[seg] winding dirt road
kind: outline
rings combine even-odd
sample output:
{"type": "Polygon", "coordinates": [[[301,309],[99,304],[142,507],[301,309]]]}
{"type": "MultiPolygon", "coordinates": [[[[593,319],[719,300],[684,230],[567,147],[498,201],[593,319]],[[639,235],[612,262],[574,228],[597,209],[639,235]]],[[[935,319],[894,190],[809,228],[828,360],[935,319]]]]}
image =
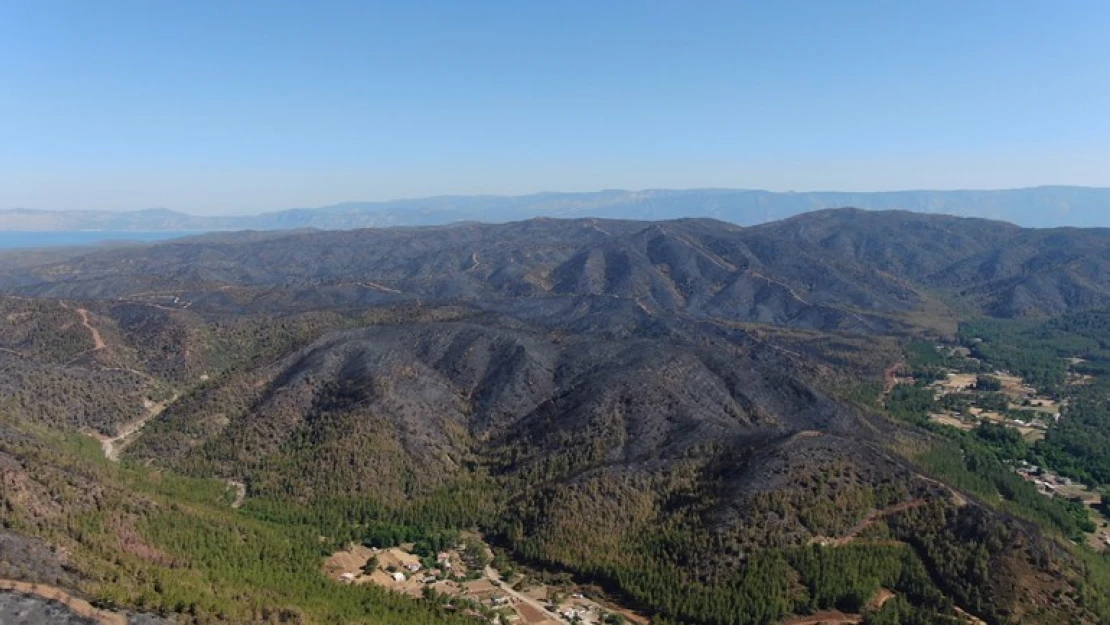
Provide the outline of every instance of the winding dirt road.
{"type": "Polygon", "coordinates": [[[885,509],[872,511],[860,521],[844,535],[834,538],[815,536],[810,540],[810,544],[817,543],[829,546],[840,546],[848,544],[857,539],[862,532],[882,518],[924,505],[927,501],[919,498],[895,505],[885,509]]]}
{"type": "Polygon", "coordinates": [[[89,312],[83,308],[78,308],[74,310],[80,316],[82,325],[89,331],[94,344],[93,350],[98,350],[103,349],[106,345],[101,336],[97,328],[90,323],[89,316],[89,312]]]}
{"type": "Polygon", "coordinates": [[[90,321],[89,310],[82,308],[74,308],[66,302],[60,302],[61,307],[74,312],[79,316],[82,326],[88,331],[93,342],[94,346],[89,352],[106,348],[106,344],[98,330],[90,321]]]}
{"type": "Polygon", "coordinates": [[[176,400],[180,396],[176,394],[170,399],[163,402],[152,402],[148,400],[144,401],[145,414],[139,418],[120,427],[116,436],[112,437],[107,437],[98,433],[94,433],[91,435],[99,441],[106,459],[113,462],[118,462],[120,454],[124,447],[131,442],[132,437],[139,433],[146,424],[163,412],[166,406],[176,400]]]}

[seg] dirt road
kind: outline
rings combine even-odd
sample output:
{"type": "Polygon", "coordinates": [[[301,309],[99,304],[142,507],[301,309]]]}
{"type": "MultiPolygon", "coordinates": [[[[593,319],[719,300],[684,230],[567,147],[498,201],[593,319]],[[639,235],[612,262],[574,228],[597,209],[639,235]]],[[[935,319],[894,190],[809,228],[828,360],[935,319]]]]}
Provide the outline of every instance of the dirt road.
{"type": "Polygon", "coordinates": [[[90,323],[89,318],[89,314],[87,310],[82,308],[75,309],[81,319],[82,325],[89,331],[94,344],[93,350],[99,350],[105,348],[105,343],[97,328],[90,323]]]}
{"type": "Polygon", "coordinates": [[[130,441],[148,422],[163,412],[166,406],[176,400],[180,396],[176,394],[167,401],[155,403],[148,400],[144,402],[145,414],[139,418],[120,427],[116,436],[112,437],[107,437],[97,433],[91,435],[100,442],[105,457],[112,462],[118,462],[121,451],[130,441]]]}
{"type": "MultiPolygon", "coordinates": [[[[548,614],[547,607],[541,602],[515,590],[508,584],[503,582],[498,571],[490,566],[487,566],[484,572],[486,577],[492,582],[496,582],[502,591],[511,596],[518,601],[526,604],[536,609],[543,614],[548,614]]],[[[552,615],[552,620],[560,620],[552,615]]]]}
{"type": "Polygon", "coordinates": [[[83,599],[78,598],[63,590],[52,586],[9,580],[0,580],[0,590],[12,591],[34,596],[59,603],[75,614],[81,617],[94,620],[101,625],[127,625],[127,620],[124,615],[98,609],[83,599]]]}
{"type": "Polygon", "coordinates": [[[872,511],[860,521],[844,535],[835,538],[816,536],[810,540],[810,544],[817,543],[828,546],[841,546],[853,542],[862,532],[882,518],[924,505],[926,503],[924,499],[914,499],[880,510],[872,511]]]}
{"type": "Polygon", "coordinates": [[[89,351],[94,351],[104,349],[106,345],[101,335],[98,330],[90,321],[89,310],[82,308],[73,308],[64,301],[59,304],[64,308],[71,310],[77,313],[84,328],[89,332],[95,346],[89,351]]]}

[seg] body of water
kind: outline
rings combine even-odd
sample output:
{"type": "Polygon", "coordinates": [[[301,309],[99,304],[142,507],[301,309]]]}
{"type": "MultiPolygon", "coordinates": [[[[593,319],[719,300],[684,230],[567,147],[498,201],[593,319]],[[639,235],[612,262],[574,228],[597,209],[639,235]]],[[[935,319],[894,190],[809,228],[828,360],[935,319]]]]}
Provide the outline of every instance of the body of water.
{"type": "Polygon", "coordinates": [[[0,233],[0,249],[23,249],[57,247],[89,246],[116,243],[147,243],[167,240],[199,234],[203,232],[179,231],[68,231],[26,232],[4,231],[0,233]]]}

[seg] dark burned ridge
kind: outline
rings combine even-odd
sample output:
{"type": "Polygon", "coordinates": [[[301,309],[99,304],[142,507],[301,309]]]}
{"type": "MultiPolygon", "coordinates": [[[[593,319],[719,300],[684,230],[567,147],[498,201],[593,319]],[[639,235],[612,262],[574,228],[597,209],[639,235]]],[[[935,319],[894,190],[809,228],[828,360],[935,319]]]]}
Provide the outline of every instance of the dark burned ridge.
{"type": "Polygon", "coordinates": [[[17,592],[0,590],[0,623],[17,623],[24,625],[96,625],[96,620],[79,617],[58,603],[35,596],[17,592]]]}
{"type": "Polygon", "coordinates": [[[1061,313],[1066,309],[1110,304],[1109,230],[1028,230],[997,222],[908,213],[839,209],[816,212],[747,229],[703,218],[653,222],[543,219],[496,225],[471,224],[408,229],[297,233],[256,238],[220,235],[149,247],[95,252],[38,266],[14,263],[0,271],[0,286],[23,294],[74,299],[150,298],[150,293],[171,293],[193,310],[236,313],[351,306],[361,307],[409,301],[483,301],[550,295],[606,295],[630,299],[649,311],[683,312],[700,316],[830,330],[885,332],[905,329],[895,318],[920,312],[935,304],[930,294],[942,294],[964,306],[1001,316],[1061,313]]]}
{"type": "MultiPolygon", "coordinates": [[[[861,433],[857,417],[802,381],[810,366],[774,348],[759,343],[694,345],[657,339],[574,338],[540,328],[509,327],[486,319],[486,323],[452,322],[382,326],[334,333],[256,373],[246,412],[212,435],[233,442],[250,433],[254,453],[275,453],[297,428],[313,428],[324,415],[360,414],[393,427],[403,448],[436,466],[439,451],[457,452],[446,432],[462,428],[487,451],[501,450],[508,454],[516,444],[547,453],[568,452],[588,432],[612,447],[592,462],[635,463],[661,457],[680,457],[690,447],[709,443],[734,445],[767,440],[801,429],[817,429],[857,438],[861,433]],[[315,414],[316,424],[304,421],[315,414]]],[[[162,421],[189,420],[187,404],[168,408],[162,421]]],[[[529,454],[521,462],[536,462],[537,454],[529,454]]],[[[223,446],[236,454],[237,444],[223,446]]]]}

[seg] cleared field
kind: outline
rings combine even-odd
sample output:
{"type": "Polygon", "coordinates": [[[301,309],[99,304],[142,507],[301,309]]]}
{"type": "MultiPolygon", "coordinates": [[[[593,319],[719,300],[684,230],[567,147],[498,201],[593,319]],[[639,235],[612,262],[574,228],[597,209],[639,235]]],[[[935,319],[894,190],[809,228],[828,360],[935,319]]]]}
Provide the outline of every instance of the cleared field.
{"type": "Polygon", "coordinates": [[[520,603],[514,607],[520,615],[523,621],[532,625],[550,624],[554,625],[559,622],[552,620],[547,612],[538,609],[527,603],[520,603]]]}
{"type": "Polygon", "coordinates": [[[337,552],[325,560],[323,568],[326,575],[338,581],[345,574],[357,575],[361,573],[361,569],[374,554],[372,550],[363,546],[355,546],[353,549],[337,552]]]}
{"type": "Polygon", "coordinates": [[[965,374],[949,373],[947,378],[943,380],[938,380],[932,384],[943,392],[950,393],[968,389],[974,386],[976,379],[976,374],[965,374]]]}
{"type": "Polygon", "coordinates": [[[969,431],[975,428],[975,424],[961,419],[949,414],[941,413],[933,413],[929,416],[931,421],[941,424],[946,425],[965,431],[969,431]]]}
{"type": "Polygon", "coordinates": [[[1045,438],[1045,431],[1039,428],[1023,427],[1016,427],[1021,434],[1023,439],[1027,442],[1036,442],[1045,438]]]}

